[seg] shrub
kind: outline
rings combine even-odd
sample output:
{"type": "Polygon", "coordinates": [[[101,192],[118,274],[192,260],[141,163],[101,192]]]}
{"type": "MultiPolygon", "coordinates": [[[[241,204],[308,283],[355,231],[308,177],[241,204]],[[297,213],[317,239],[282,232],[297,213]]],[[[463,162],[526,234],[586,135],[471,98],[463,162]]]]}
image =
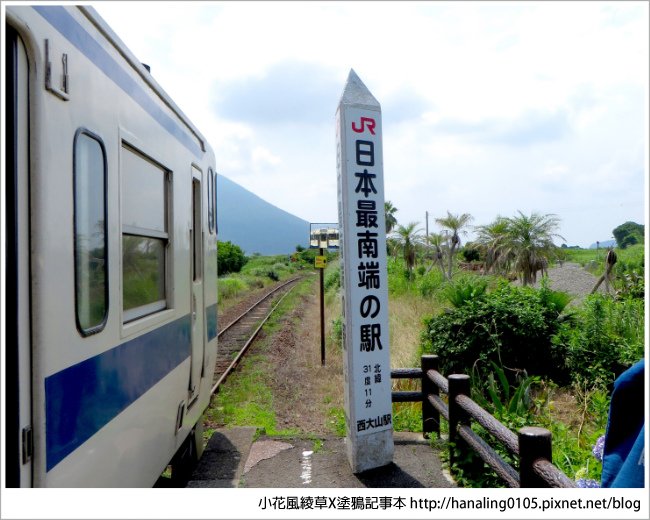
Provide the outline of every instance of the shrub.
{"type": "Polygon", "coordinates": [[[324,288],[326,292],[332,289],[336,292],[340,287],[340,269],[333,269],[326,274],[324,278],[324,288]]]}
{"type": "Polygon", "coordinates": [[[225,242],[218,242],[217,261],[219,275],[223,275],[231,273],[238,273],[246,263],[247,259],[242,249],[229,241],[225,242]]]}
{"type": "Polygon", "coordinates": [[[246,271],[247,275],[251,276],[252,277],[266,277],[269,270],[263,267],[257,267],[246,271]]]}
{"type": "Polygon", "coordinates": [[[477,362],[484,364],[492,361],[516,371],[525,371],[531,375],[549,376],[560,384],[568,380],[563,344],[551,344],[551,337],[558,331],[561,321],[560,314],[547,288],[535,289],[528,287],[518,287],[502,284],[492,292],[479,298],[467,299],[457,308],[446,310],[442,314],[425,319],[425,329],[422,334],[422,348],[425,353],[439,354],[442,374],[469,373],[477,362]]]}
{"type": "Polygon", "coordinates": [[[480,261],[480,251],[474,247],[465,246],[460,252],[465,262],[480,261]]]}
{"type": "Polygon", "coordinates": [[[643,299],[645,295],[644,272],[644,246],[640,244],[631,246],[624,250],[618,251],[618,260],[615,266],[615,277],[614,284],[617,290],[618,296],[622,298],[636,298],[643,299]]]}
{"type": "Polygon", "coordinates": [[[637,244],[642,244],[644,241],[644,226],[630,221],[628,221],[615,228],[612,232],[619,248],[624,249],[629,246],[637,244]]]}
{"type": "Polygon", "coordinates": [[[343,318],[339,315],[336,319],[332,320],[332,327],[330,335],[330,338],[335,345],[340,348],[342,347],[343,337],[343,318]]]}
{"type": "Polygon", "coordinates": [[[611,385],[617,375],[643,357],[644,353],[644,301],[639,299],[616,300],[603,294],[595,294],[587,297],[582,308],[575,317],[575,323],[564,323],[553,338],[553,343],[567,352],[567,364],[571,371],[573,380],[578,383],[600,386],[611,385]]]}
{"type": "Polygon", "coordinates": [[[238,278],[230,278],[226,277],[220,279],[218,285],[218,297],[221,301],[235,296],[241,292],[247,289],[247,285],[242,279],[238,278]]]}
{"type": "Polygon", "coordinates": [[[289,268],[288,267],[287,263],[277,262],[273,265],[273,270],[278,271],[286,270],[289,268]]]}
{"type": "Polygon", "coordinates": [[[438,269],[434,268],[428,273],[420,278],[417,283],[417,289],[421,296],[426,297],[431,297],[435,295],[445,282],[444,274],[438,269]]]}
{"type": "Polygon", "coordinates": [[[455,282],[448,284],[443,291],[443,295],[454,307],[459,308],[468,302],[480,299],[485,296],[487,288],[487,280],[472,276],[461,277],[455,282]]]}
{"type": "Polygon", "coordinates": [[[388,286],[389,294],[396,295],[401,295],[409,292],[411,284],[410,283],[408,272],[405,268],[403,260],[394,258],[389,258],[387,262],[388,282],[388,286]]]}
{"type": "Polygon", "coordinates": [[[320,255],[319,249],[306,249],[298,253],[298,257],[303,263],[307,264],[312,267],[314,267],[315,257],[320,255]]]}

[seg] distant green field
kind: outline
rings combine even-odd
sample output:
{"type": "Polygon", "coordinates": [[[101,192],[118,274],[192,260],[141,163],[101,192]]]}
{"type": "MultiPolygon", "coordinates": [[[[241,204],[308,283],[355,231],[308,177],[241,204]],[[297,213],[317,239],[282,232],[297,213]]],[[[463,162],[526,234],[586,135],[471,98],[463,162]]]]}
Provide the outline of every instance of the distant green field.
{"type": "MultiPolygon", "coordinates": [[[[604,262],[607,249],[599,248],[601,249],[560,249],[565,256],[565,261],[578,263],[596,274],[601,274],[604,270],[604,262]]],[[[644,264],[644,244],[638,244],[624,249],[615,248],[615,252],[617,256],[617,268],[625,271],[638,269],[642,269],[644,264]]]]}
{"type": "MultiPolygon", "coordinates": [[[[271,256],[251,255],[239,273],[229,273],[218,278],[218,293],[219,309],[221,310],[238,297],[250,291],[260,289],[279,281],[285,280],[299,273],[316,273],[317,271],[314,267],[314,257],[318,254],[317,250],[307,250],[289,255],[277,255],[271,256]]],[[[337,253],[327,253],[328,261],[331,265],[337,257],[337,253]]]]}
{"type": "Polygon", "coordinates": [[[607,250],[605,249],[563,249],[562,251],[566,256],[566,261],[578,263],[583,266],[590,262],[595,261],[599,263],[603,263],[607,250]]]}

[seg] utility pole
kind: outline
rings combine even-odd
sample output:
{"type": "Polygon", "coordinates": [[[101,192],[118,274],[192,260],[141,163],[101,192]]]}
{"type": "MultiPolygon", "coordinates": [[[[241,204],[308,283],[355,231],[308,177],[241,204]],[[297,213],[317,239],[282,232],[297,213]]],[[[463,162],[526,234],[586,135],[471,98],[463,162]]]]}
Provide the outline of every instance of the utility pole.
{"type": "MultiPolygon", "coordinates": [[[[320,290],[320,331],[321,339],[320,337],[321,345],[321,365],[325,367],[325,326],[324,303],[324,268],[319,268],[320,290]]],[[[325,256],[325,251],[322,246],[320,249],[320,256],[323,257],[325,256]]]]}
{"type": "Polygon", "coordinates": [[[426,236],[425,234],[425,239],[428,239],[429,233],[428,221],[429,215],[428,211],[426,211],[425,214],[425,230],[426,236]]]}

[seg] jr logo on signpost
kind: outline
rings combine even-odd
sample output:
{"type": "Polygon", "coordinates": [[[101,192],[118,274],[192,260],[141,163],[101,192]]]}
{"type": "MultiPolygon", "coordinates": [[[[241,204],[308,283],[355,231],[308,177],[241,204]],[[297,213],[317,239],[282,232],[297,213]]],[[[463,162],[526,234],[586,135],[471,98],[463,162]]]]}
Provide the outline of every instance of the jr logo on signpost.
{"type": "Polygon", "coordinates": [[[381,123],[381,113],[379,104],[354,72],[351,70],[337,113],[337,160],[339,191],[339,220],[341,232],[343,314],[345,319],[344,342],[345,397],[348,457],[353,471],[359,472],[392,463],[393,450],[388,317],[386,239],[385,228],[381,123]]]}
{"type": "Polygon", "coordinates": [[[375,131],[374,129],[376,124],[375,119],[367,117],[361,117],[360,122],[358,126],[354,121],[352,124],[352,129],[354,132],[361,133],[365,131],[366,124],[369,132],[373,135],[375,135],[375,131]]]}

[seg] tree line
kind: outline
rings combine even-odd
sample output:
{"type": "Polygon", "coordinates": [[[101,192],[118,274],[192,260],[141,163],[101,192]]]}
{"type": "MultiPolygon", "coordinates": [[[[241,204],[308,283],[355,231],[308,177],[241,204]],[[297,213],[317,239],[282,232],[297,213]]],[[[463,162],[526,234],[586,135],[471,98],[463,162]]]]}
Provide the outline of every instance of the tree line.
{"type": "MultiPolygon", "coordinates": [[[[461,247],[461,236],[465,236],[471,228],[476,234],[475,241],[465,246],[463,253],[467,261],[481,260],[483,274],[497,274],[505,276],[514,272],[524,286],[535,284],[538,271],[544,272],[551,261],[558,258],[555,240],[565,240],[558,232],[561,221],[557,215],[536,213],[526,214],[520,211],[513,217],[497,216],[495,220],[486,225],[470,226],[473,219],[470,213],[454,214],[448,211],[445,217],[434,218],[441,232],[424,233],[418,221],[400,225],[396,219],[397,208],[388,200],[385,205],[386,231],[388,235],[389,254],[402,255],[408,272],[412,273],[418,257],[429,263],[427,271],[437,266],[448,280],[452,279],[454,262],[461,247]]],[[[620,247],[643,242],[643,226],[629,222],[616,228],[613,232],[620,247]]]]}

